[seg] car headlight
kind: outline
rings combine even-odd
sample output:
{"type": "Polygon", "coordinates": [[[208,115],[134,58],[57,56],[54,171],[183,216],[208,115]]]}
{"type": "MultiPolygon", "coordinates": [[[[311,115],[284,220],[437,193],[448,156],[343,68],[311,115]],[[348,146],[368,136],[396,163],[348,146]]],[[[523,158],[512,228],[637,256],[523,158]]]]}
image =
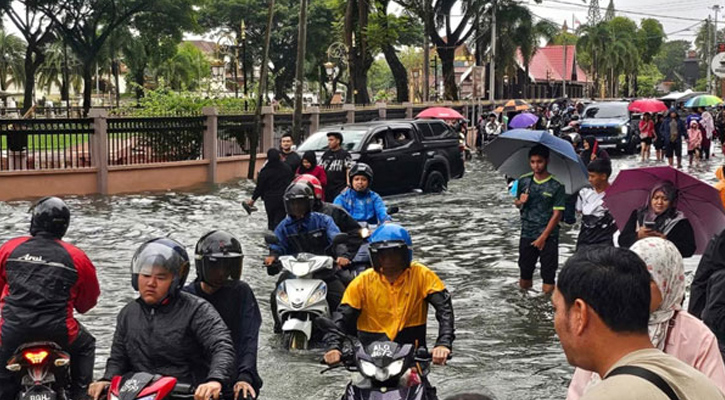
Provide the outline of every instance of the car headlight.
{"type": "Polygon", "coordinates": [[[622,134],[627,134],[629,129],[629,127],[625,125],[620,128],[622,134]]]}
{"type": "Polygon", "coordinates": [[[285,285],[281,284],[278,289],[277,292],[276,298],[280,301],[286,304],[289,304],[289,300],[285,285]]]}
{"type": "Polygon", "coordinates": [[[136,400],[155,400],[156,394],[155,392],[154,394],[142,397],[136,400]]]}
{"type": "Polygon", "coordinates": [[[360,360],[360,372],[365,376],[369,378],[374,378],[377,370],[378,368],[373,364],[367,361],[360,360]]]}
{"type": "Polygon", "coordinates": [[[387,367],[388,375],[389,377],[392,376],[398,375],[402,370],[404,364],[404,360],[401,359],[396,361],[392,363],[387,367]]]}
{"type": "Polygon", "coordinates": [[[309,298],[307,302],[307,305],[311,305],[316,303],[325,298],[327,293],[327,288],[325,283],[321,283],[318,287],[309,298]]]}

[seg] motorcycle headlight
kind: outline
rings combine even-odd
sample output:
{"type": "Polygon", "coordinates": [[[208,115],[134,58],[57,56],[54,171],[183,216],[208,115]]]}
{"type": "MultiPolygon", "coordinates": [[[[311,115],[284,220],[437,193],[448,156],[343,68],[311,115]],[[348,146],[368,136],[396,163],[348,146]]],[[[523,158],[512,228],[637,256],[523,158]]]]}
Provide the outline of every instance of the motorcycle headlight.
{"type": "Polygon", "coordinates": [[[325,283],[321,283],[318,287],[309,298],[307,302],[307,305],[311,305],[316,303],[320,301],[326,297],[327,292],[327,288],[325,283]]]}
{"type": "Polygon", "coordinates": [[[401,359],[391,363],[387,368],[389,378],[391,376],[395,376],[401,373],[404,364],[404,360],[401,359]]]}
{"type": "Polygon", "coordinates": [[[276,298],[282,302],[286,304],[289,304],[289,300],[285,285],[281,284],[278,289],[277,292],[276,298]]]}
{"type": "Polygon", "coordinates": [[[629,127],[625,125],[620,128],[622,134],[627,134],[629,129],[629,127]]]}
{"type": "Polygon", "coordinates": [[[367,361],[360,360],[360,372],[365,376],[369,378],[374,378],[377,370],[377,367],[373,364],[367,361]]]}

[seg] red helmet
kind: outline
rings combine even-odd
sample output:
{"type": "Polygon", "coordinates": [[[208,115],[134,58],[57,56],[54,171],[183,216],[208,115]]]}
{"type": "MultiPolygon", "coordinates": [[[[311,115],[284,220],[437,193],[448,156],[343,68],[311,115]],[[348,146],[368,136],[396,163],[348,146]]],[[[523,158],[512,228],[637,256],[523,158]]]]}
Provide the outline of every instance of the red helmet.
{"type": "Polygon", "coordinates": [[[294,179],[293,183],[297,183],[299,182],[306,183],[310,184],[313,188],[316,199],[322,201],[324,192],[321,183],[318,178],[312,175],[308,174],[302,174],[294,179]]]}

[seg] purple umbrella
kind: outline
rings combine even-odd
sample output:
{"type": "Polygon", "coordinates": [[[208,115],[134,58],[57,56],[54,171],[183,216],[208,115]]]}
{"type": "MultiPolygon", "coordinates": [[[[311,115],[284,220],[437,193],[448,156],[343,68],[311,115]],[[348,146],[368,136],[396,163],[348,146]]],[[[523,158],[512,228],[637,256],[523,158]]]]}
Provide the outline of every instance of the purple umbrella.
{"type": "Polygon", "coordinates": [[[722,231],[725,226],[725,212],[717,190],[712,186],[692,176],[668,166],[663,167],[650,167],[625,170],[621,171],[611,186],[606,192],[604,199],[605,204],[614,218],[620,230],[623,229],[633,211],[646,205],[650,193],[653,187],[659,183],[669,181],[678,189],[677,209],[682,212],[688,219],[693,228],[697,245],[696,254],[702,254],[711,238],[722,231]]]}
{"type": "Polygon", "coordinates": [[[539,117],[531,113],[520,113],[513,117],[513,118],[509,124],[509,127],[513,129],[527,128],[532,126],[538,122],[539,117]]]}

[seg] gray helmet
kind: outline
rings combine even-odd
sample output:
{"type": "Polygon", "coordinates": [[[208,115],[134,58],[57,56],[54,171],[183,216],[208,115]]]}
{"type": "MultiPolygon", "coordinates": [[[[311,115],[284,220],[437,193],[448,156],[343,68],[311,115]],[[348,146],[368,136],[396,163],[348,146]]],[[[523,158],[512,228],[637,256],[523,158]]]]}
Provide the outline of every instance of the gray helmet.
{"type": "Polygon", "coordinates": [[[374,174],[372,169],[369,165],[364,163],[359,162],[352,166],[349,174],[351,179],[358,175],[366,176],[370,185],[372,185],[374,174]]]}

